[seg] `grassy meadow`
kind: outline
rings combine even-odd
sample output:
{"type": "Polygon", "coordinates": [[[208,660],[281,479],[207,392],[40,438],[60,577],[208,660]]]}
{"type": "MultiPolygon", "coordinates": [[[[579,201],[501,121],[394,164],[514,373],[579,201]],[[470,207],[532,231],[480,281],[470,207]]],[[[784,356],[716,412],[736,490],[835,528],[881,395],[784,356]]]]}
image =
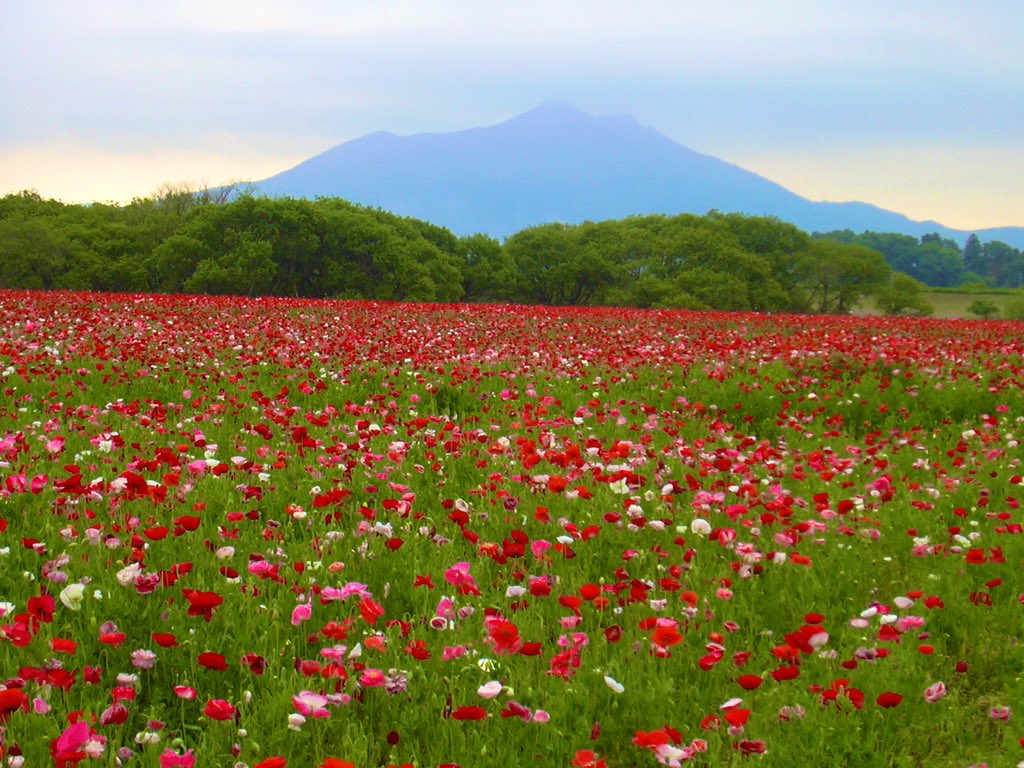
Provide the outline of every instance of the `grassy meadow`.
{"type": "Polygon", "coordinates": [[[1023,760],[1024,484],[1019,441],[1024,429],[1024,325],[997,321],[837,317],[6,291],[0,295],[0,750],[7,766],[459,767],[794,766],[808,761],[853,766],[1013,766],[1023,760]]]}
{"type": "MultiPolygon", "coordinates": [[[[938,319],[978,319],[968,309],[973,302],[980,300],[990,302],[998,308],[999,314],[996,319],[1005,319],[1008,305],[1022,295],[1020,291],[998,290],[990,292],[958,291],[947,289],[925,289],[920,294],[921,298],[934,308],[932,317],[938,319]]],[[[855,313],[862,316],[877,316],[881,314],[871,297],[867,297],[855,313]]]]}

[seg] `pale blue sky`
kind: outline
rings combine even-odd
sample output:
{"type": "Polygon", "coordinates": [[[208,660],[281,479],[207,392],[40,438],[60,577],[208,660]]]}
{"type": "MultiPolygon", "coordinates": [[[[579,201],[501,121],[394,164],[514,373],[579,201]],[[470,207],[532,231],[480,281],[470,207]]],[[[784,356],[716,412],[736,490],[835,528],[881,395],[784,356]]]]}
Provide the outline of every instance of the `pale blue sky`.
{"type": "Polygon", "coordinates": [[[812,199],[859,200],[964,229],[1024,223],[1024,13],[1011,0],[846,2],[780,0],[618,2],[533,0],[514,2],[239,2],[51,2],[7,0],[0,29],[0,105],[0,194],[27,187],[67,200],[123,200],[152,193],[162,182],[218,183],[271,175],[331,146],[379,129],[401,134],[451,130],[499,122],[549,99],[563,99],[593,114],[629,114],[686,145],[756,171],[812,199]]]}

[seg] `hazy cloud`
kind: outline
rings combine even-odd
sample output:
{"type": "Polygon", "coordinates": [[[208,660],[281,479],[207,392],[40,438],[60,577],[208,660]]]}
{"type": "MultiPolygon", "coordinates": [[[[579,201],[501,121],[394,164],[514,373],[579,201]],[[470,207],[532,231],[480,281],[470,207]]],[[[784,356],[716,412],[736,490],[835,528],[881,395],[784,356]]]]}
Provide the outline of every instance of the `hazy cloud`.
{"type": "Polygon", "coordinates": [[[629,113],[691,147],[729,159],[848,150],[855,147],[912,147],[917,143],[970,148],[987,156],[1024,147],[1017,125],[1024,124],[1024,20],[1012,3],[999,0],[965,3],[742,1],[719,4],[662,0],[629,4],[594,1],[491,3],[445,0],[434,2],[167,2],[156,4],[115,0],[79,4],[17,0],[6,4],[0,44],[5,51],[0,86],[6,119],[0,123],[0,154],[28,147],[78,145],[100,153],[216,152],[230,136],[250,154],[299,158],[375,129],[406,133],[457,129],[500,121],[550,98],[565,99],[592,113],[629,113]]]}

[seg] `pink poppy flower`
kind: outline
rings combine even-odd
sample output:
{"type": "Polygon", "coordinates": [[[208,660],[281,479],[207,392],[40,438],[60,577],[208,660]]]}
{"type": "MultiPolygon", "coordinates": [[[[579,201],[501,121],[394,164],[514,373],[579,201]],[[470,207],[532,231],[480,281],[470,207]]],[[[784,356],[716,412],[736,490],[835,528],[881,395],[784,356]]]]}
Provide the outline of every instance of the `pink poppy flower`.
{"type": "Polygon", "coordinates": [[[296,710],[305,717],[326,718],[330,716],[330,712],[327,708],[328,698],[324,695],[309,691],[304,690],[293,696],[292,700],[296,710]]]}
{"type": "Polygon", "coordinates": [[[387,681],[387,677],[381,670],[377,669],[367,668],[360,674],[359,681],[360,686],[368,688],[373,687],[381,687],[385,685],[387,681]]]}
{"type": "Polygon", "coordinates": [[[480,697],[486,699],[492,699],[498,696],[501,692],[503,688],[502,684],[498,681],[491,681],[479,687],[477,692],[480,697]]]}
{"type": "Polygon", "coordinates": [[[936,703],[945,697],[947,692],[946,684],[940,681],[927,688],[924,693],[925,701],[929,703],[936,703]]]}

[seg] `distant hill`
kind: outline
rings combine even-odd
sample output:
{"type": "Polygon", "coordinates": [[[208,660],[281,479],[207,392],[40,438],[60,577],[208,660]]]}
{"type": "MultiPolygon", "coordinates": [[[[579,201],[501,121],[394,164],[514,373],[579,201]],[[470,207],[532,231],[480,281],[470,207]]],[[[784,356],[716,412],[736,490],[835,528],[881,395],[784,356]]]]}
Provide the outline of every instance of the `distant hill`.
{"type": "MultiPolygon", "coordinates": [[[[920,222],[866,203],[813,202],[740,167],[690,149],[627,116],[591,116],[567,104],[552,101],[497,125],[454,132],[403,136],[379,132],[341,144],[286,171],[252,185],[254,193],[309,198],[334,196],[442,225],[461,235],[482,232],[501,238],[532,225],[553,222],[578,223],[654,213],[705,213],[711,210],[775,216],[808,231],[854,230],[903,233],[916,236],[936,232],[962,243],[971,232],[955,230],[933,221],[920,222]]],[[[975,231],[982,240],[999,240],[1024,248],[1024,226],[975,231]]]]}

